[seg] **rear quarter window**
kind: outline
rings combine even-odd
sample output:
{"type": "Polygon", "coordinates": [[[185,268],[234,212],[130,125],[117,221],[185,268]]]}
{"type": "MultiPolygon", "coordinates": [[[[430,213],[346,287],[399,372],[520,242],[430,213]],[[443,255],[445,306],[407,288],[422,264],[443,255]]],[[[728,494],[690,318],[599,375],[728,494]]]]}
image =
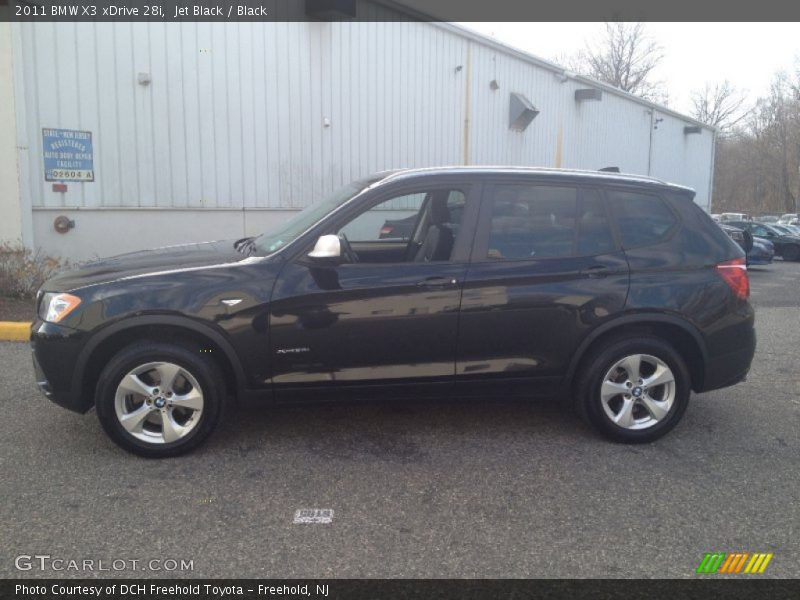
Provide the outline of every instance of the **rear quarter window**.
{"type": "Polygon", "coordinates": [[[605,191],[612,211],[617,222],[622,244],[624,249],[656,244],[668,238],[678,223],[677,217],[662,198],[655,194],[639,191],[615,190],[611,189],[605,191]]]}
{"type": "Polygon", "coordinates": [[[674,243],[687,255],[687,261],[705,264],[715,263],[733,258],[744,254],[740,246],[699,206],[689,197],[676,193],[668,193],[667,197],[671,204],[681,215],[682,226],[674,239],[674,243]]]}

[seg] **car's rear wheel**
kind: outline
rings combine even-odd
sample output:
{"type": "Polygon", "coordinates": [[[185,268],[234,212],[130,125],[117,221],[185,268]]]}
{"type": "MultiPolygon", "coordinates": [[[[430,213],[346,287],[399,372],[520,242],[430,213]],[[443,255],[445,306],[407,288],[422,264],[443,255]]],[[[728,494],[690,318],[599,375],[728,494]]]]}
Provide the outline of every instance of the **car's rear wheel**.
{"type": "Polygon", "coordinates": [[[110,360],[100,375],[96,390],[96,409],[101,425],[114,442],[128,451],[147,457],[164,457],[177,455],[195,448],[210,434],[219,420],[223,408],[224,388],[219,370],[214,363],[179,345],[158,343],[137,343],[123,349],[110,360]]]}
{"type": "Polygon", "coordinates": [[[592,426],[611,439],[622,442],[650,442],[666,434],[677,424],[687,407],[690,395],[690,379],[684,360],[672,346],[660,338],[643,336],[614,340],[597,349],[585,363],[576,388],[577,397],[582,413],[592,426]]]}

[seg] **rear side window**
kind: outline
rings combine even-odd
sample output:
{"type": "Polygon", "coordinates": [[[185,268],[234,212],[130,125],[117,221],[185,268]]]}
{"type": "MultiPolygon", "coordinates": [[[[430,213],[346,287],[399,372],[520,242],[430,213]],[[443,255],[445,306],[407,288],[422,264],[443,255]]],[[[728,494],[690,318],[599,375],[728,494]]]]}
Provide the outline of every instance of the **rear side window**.
{"type": "Polygon", "coordinates": [[[588,189],[579,194],[577,187],[538,185],[496,185],[493,192],[491,220],[487,259],[558,258],[581,256],[591,256],[613,252],[616,248],[603,198],[597,190],[588,189]]]}
{"type": "Polygon", "coordinates": [[[498,185],[494,189],[491,218],[491,226],[487,258],[494,259],[546,258],[572,256],[574,249],[578,188],[537,185],[498,185]]]}
{"type": "Polygon", "coordinates": [[[658,196],[642,192],[634,191],[608,190],[607,194],[612,211],[617,221],[623,247],[628,248],[655,244],[665,239],[677,222],[676,217],[663,200],[658,196]]]}

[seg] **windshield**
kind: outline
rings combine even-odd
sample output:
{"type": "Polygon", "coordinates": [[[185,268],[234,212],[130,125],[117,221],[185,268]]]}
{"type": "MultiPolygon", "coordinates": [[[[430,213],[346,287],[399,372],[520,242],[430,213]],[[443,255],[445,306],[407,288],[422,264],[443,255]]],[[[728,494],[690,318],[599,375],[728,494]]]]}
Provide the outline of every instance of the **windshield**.
{"type": "Polygon", "coordinates": [[[764,225],[764,228],[768,231],[773,232],[771,233],[775,234],[779,236],[787,234],[785,233],[787,232],[783,231],[777,227],[772,225],[764,225]]]}
{"type": "Polygon", "coordinates": [[[293,241],[328,214],[351,199],[369,185],[374,180],[360,180],[350,183],[339,189],[322,201],[313,203],[281,224],[277,225],[273,231],[266,232],[255,238],[254,243],[259,251],[269,254],[275,252],[293,241]]]}

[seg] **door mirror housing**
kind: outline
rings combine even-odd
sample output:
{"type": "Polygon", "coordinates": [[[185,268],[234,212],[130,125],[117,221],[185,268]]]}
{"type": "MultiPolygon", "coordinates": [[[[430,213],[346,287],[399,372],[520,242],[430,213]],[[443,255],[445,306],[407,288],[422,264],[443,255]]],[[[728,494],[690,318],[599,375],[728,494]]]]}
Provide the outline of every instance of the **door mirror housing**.
{"type": "Polygon", "coordinates": [[[320,261],[331,262],[337,262],[341,257],[341,243],[338,235],[323,235],[319,237],[313,249],[308,255],[309,258],[320,261]]]}

